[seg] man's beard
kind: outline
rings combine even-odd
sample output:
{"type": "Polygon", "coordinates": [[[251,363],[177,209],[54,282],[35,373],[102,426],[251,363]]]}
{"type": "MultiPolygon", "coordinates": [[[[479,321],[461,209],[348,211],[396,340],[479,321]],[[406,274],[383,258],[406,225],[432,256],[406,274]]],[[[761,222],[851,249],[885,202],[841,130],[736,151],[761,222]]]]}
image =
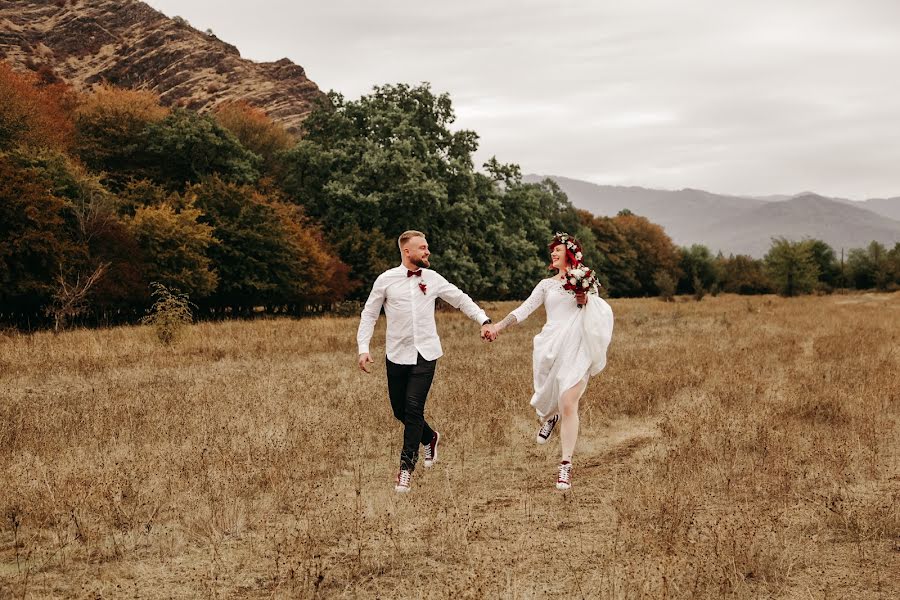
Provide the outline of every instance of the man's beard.
{"type": "Polygon", "coordinates": [[[412,260],[413,264],[421,268],[427,268],[431,265],[430,264],[427,258],[420,258],[412,260]]]}

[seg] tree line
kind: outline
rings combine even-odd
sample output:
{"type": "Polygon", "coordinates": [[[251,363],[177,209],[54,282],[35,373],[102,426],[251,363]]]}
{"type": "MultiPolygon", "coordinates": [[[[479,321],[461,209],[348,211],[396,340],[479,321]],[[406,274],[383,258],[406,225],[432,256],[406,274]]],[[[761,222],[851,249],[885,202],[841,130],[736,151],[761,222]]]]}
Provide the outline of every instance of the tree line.
{"type": "Polygon", "coordinates": [[[900,282],[900,243],[890,250],[878,244],[850,251],[844,264],[824,242],[775,240],[766,259],[714,256],[704,247],[677,248],[661,227],[627,211],[605,218],[575,208],[555,182],[523,183],[519,167],[492,159],[479,169],[472,163],[479,139],[474,131],[452,129],[455,117],[449,95],[434,93],[428,85],[384,85],[354,101],[335,93],[309,114],[297,139],[259,110],[238,101],[204,115],[181,107],[164,107],[153,93],[103,86],[82,95],[46,72],[21,73],[0,62],[0,320],[17,325],[136,321],[151,302],[151,282],[187,295],[203,315],[247,314],[260,310],[294,314],[327,309],[343,299],[362,299],[376,275],[397,262],[396,237],[410,227],[427,232],[436,268],[480,299],[520,299],[547,273],[547,244],[555,231],[567,231],[583,241],[586,262],[597,270],[608,293],[615,297],[718,292],[796,294],[839,287],[890,288],[900,282]]]}

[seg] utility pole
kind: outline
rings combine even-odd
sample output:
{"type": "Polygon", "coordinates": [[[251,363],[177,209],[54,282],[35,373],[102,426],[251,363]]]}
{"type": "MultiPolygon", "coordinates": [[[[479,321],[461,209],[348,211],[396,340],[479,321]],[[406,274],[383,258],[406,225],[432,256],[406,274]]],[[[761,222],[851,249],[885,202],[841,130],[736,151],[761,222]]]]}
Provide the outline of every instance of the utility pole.
{"type": "Polygon", "coordinates": [[[848,287],[845,279],[844,270],[844,249],[842,246],[841,251],[840,271],[841,275],[841,283],[842,287],[846,288],[848,287]]]}

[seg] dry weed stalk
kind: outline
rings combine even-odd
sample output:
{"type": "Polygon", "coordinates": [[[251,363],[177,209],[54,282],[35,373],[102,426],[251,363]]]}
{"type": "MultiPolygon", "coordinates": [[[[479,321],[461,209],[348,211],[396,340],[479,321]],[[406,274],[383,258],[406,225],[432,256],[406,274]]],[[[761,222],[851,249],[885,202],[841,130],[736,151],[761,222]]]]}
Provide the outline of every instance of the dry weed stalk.
{"type": "Polygon", "coordinates": [[[90,275],[84,278],[78,272],[74,282],[70,282],[61,269],[57,279],[58,288],[53,296],[53,301],[46,313],[54,318],[54,331],[58,332],[61,328],[65,328],[72,319],[83,313],[86,307],[88,295],[96,283],[100,281],[107,271],[110,265],[109,263],[100,263],[90,275]]]}

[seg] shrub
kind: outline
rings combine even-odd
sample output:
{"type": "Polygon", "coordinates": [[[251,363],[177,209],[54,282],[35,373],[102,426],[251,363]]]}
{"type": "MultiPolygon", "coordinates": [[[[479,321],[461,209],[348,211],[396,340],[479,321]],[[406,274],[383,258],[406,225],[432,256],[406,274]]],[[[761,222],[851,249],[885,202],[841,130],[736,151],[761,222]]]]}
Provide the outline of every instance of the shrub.
{"type": "Polygon", "coordinates": [[[187,295],[180,293],[154,281],[151,285],[154,303],[142,319],[142,323],[153,327],[159,340],[166,345],[170,345],[174,343],[183,330],[184,326],[191,323],[193,319],[191,308],[193,305],[189,300],[187,295]]]}
{"type": "Polygon", "coordinates": [[[667,272],[659,271],[654,275],[653,282],[658,289],[660,299],[667,302],[672,301],[675,292],[676,282],[674,278],[667,272]]]}

